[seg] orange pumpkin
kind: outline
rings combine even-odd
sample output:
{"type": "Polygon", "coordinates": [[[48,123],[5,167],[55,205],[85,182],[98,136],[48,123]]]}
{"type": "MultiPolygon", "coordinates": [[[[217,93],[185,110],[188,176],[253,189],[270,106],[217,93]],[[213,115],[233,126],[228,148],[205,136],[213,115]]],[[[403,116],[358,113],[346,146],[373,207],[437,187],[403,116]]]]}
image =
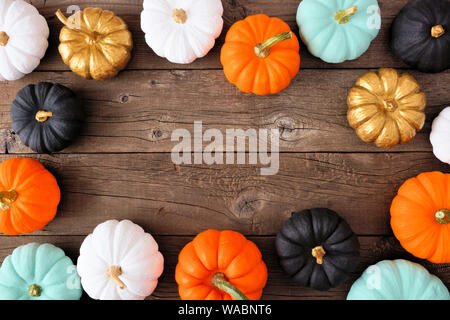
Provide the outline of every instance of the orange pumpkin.
{"type": "Polygon", "coordinates": [[[60,199],[60,190],[54,176],[48,171],[37,160],[26,158],[12,158],[0,163],[0,232],[9,235],[15,235],[27,233],[42,229],[46,225],[54,218],[60,199]]]}
{"type": "Polygon", "coordinates": [[[427,259],[434,263],[450,263],[450,174],[446,174],[439,172],[427,172],[406,181],[400,188],[397,195],[394,199],[391,206],[391,226],[396,237],[407,251],[419,258],[427,259]]]}
{"type": "Polygon", "coordinates": [[[237,232],[227,231],[208,230],[199,234],[183,248],[179,255],[179,260],[176,268],[175,277],[178,284],[180,297],[184,300],[228,300],[232,299],[241,300],[251,299],[256,300],[260,298],[267,279],[267,269],[260,252],[256,245],[237,232]]]}
{"type": "Polygon", "coordinates": [[[237,22],[232,25],[226,36],[225,42],[221,50],[221,61],[225,75],[229,82],[233,83],[242,91],[246,93],[254,93],[258,95],[263,95],[277,93],[286,88],[298,72],[300,66],[299,43],[297,38],[291,31],[288,25],[279,18],[272,18],[262,14],[257,14],[237,22]]]}

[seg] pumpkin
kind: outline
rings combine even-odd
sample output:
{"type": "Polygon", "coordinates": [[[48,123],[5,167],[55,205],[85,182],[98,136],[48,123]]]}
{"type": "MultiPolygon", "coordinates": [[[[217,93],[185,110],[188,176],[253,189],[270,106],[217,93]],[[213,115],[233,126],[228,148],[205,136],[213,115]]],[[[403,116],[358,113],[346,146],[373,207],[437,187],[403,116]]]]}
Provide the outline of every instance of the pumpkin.
{"type": "Polygon", "coordinates": [[[368,267],[364,272],[361,277],[354,282],[347,296],[347,300],[449,300],[450,296],[449,291],[439,278],[430,274],[422,265],[405,260],[399,259],[397,260],[384,260],[368,267]]]}
{"type": "Polygon", "coordinates": [[[141,28],[145,34],[146,42],[159,57],[167,58],[170,62],[184,64],[191,63],[198,58],[204,57],[214,46],[215,40],[221,33],[223,26],[223,18],[222,20],[223,9],[221,0],[205,0],[187,1],[179,0],[175,1],[169,0],[144,0],[143,5],[144,8],[141,14],[141,28]]]}
{"type": "Polygon", "coordinates": [[[65,25],[61,30],[59,38],[60,42],[58,49],[61,56],[65,64],[68,65],[73,72],[86,79],[92,79],[101,81],[116,76],[119,71],[125,68],[131,57],[131,52],[133,45],[132,36],[128,29],[127,24],[119,17],[110,11],[97,8],[87,8],[82,11],[77,12],[68,18],[65,17],[59,9],[56,13],[57,18],[65,25]]]}
{"type": "Polygon", "coordinates": [[[13,253],[5,258],[0,269],[0,300],[76,300],[80,299],[82,292],[80,284],[80,279],[70,258],[66,256],[63,250],[47,243],[43,244],[34,243],[30,243],[14,249],[13,253]]]}
{"type": "Polygon", "coordinates": [[[378,35],[381,25],[381,19],[377,0],[351,0],[347,1],[335,0],[302,0],[299,5],[296,18],[301,38],[306,45],[310,53],[328,63],[339,63],[349,60],[355,60],[367,51],[372,41],[378,35]]]}
{"type": "Polygon", "coordinates": [[[391,226],[395,236],[406,250],[415,256],[423,259],[427,259],[434,263],[450,263],[450,247],[448,243],[450,236],[450,174],[446,174],[439,172],[426,172],[408,180],[399,188],[398,193],[392,202],[390,210],[391,216],[391,226]]]}
{"type": "Polygon", "coordinates": [[[253,93],[258,95],[275,94],[286,88],[298,72],[300,66],[299,43],[296,37],[285,22],[275,17],[269,17],[263,14],[257,14],[236,22],[231,27],[226,36],[225,42],[221,50],[220,58],[225,75],[229,82],[236,85],[240,90],[246,93],[253,93]]]}
{"type": "Polygon", "coordinates": [[[25,75],[30,73],[40,64],[40,60],[43,58],[48,47],[49,28],[45,19],[33,5],[21,0],[2,0],[0,3],[0,81],[8,80],[10,81],[20,79],[25,75]]]}
{"type": "Polygon", "coordinates": [[[259,249],[253,242],[248,240],[240,233],[228,230],[223,231],[213,230],[206,230],[198,235],[182,249],[179,255],[175,276],[181,299],[186,300],[256,300],[260,298],[267,279],[267,269],[259,249]]]}
{"type": "Polygon", "coordinates": [[[395,55],[409,65],[423,72],[429,72],[434,73],[443,71],[450,68],[450,1],[446,0],[412,0],[402,9],[395,19],[391,27],[391,47],[395,55]]]}
{"type": "Polygon", "coordinates": [[[77,262],[77,268],[83,288],[91,298],[105,300],[142,300],[151,294],[155,289],[163,269],[163,255],[159,252],[158,245],[152,236],[144,231],[140,226],[128,220],[109,220],[95,227],[93,232],[84,239],[80,249],[80,255],[77,262]]]}
{"type": "Polygon", "coordinates": [[[379,147],[384,147],[389,148],[399,144],[403,144],[409,141],[415,136],[417,131],[421,130],[425,122],[425,116],[426,98],[417,81],[410,75],[406,73],[400,74],[394,69],[387,68],[383,68],[375,72],[369,72],[358,78],[355,85],[350,91],[347,99],[348,111],[347,116],[350,126],[355,129],[360,139],[367,143],[373,142],[379,147]]]}
{"type": "Polygon", "coordinates": [[[441,161],[450,164],[450,107],[447,107],[435,118],[432,124],[432,128],[430,136],[430,140],[433,147],[433,154],[441,161]]]}
{"type": "Polygon", "coordinates": [[[30,233],[41,229],[49,223],[55,216],[60,199],[60,190],[54,176],[48,171],[36,160],[28,158],[11,158],[0,163],[0,232],[9,235],[14,235],[30,233]]]}
{"type": "Polygon", "coordinates": [[[18,92],[15,99],[12,104],[10,113],[12,120],[12,128],[18,134],[21,141],[33,150],[40,153],[49,153],[59,151],[65,148],[77,137],[84,120],[84,114],[81,102],[70,89],[62,85],[44,82],[34,85],[32,84],[25,87],[18,92]]]}
{"type": "Polygon", "coordinates": [[[347,280],[351,273],[357,268],[359,261],[359,241],[345,220],[332,210],[324,208],[315,208],[294,213],[283,225],[276,238],[276,248],[282,268],[293,281],[300,285],[323,291],[340,285],[347,280]]]}

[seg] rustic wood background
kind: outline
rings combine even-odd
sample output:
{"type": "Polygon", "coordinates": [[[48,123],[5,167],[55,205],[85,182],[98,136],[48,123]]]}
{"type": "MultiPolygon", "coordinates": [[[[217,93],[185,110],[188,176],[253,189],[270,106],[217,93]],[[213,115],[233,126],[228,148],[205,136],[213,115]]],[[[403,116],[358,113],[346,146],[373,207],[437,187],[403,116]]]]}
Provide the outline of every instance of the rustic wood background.
{"type": "Polygon", "coordinates": [[[243,232],[258,245],[269,268],[269,278],[263,299],[344,299],[352,283],[366,267],[383,259],[406,258],[420,263],[450,286],[450,264],[438,265],[416,259],[404,251],[393,236],[389,222],[389,206],[398,188],[404,180],[425,171],[438,170],[449,173],[449,167],[434,158],[428,138],[432,120],[445,106],[450,105],[450,70],[439,74],[426,74],[413,71],[393,56],[389,48],[389,28],[393,19],[408,0],[379,0],[382,14],[382,29],[368,51],[357,60],[336,65],[327,64],[311,56],[302,44],[301,51],[301,70],[288,88],[280,94],[261,97],[242,93],[226,81],[219,60],[220,49],[227,31],[232,23],[252,14],[263,13],[284,19],[298,35],[295,16],[299,0],[223,0],[225,27],[213,50],[205,57],[189,65],[175,65],[155,55],[145,43],[139,20],[143,0],[29,0],[47,19],[51,30],[49,50],[36,72],[18,81],[0,83],[0,160],[15,156],[33,157],[41,161],[57,178],[62,190],[62,199],[56,219],[41,231],[18,237],[0,236],[0,262],[16,247],[32,241],[52,243],[62,248],[75,262],[82,239],[98,224],[108,219],[130,219],[155,236],[165,257],[165,271],[151,299],[178,299],[174,273],[178,253],[195,234],[208,228],[231,229],[243,232]],[[278,264],[274,247],[274,235],[293,211],[319,206],[334,209],[347,220],[360,239],[362,260],[357,272],[345,285],[327,292],[322,292],[296,286],[283,274],[278,264]],[[392,67],[410,72],[422,85],[428,101],[426,126],[411,143],[387,150],[363,143],[348,125],[346,118],[346,97],[349,89],[358,77],[370,69],[392,67]],[[115,78],[102,82],[87,81],[78,77],[64,65],[57,51],[58,37],[61,26],[54,14],[59,7],[64,11],[70,5],[95,6],[114,11],[128,23],[133,34],[135,46],[129,66],[115,78]],[[11,129],[10,105],[18,90],[24,86],[39,81],[49,81],[62,83],[77,92],[84,101],[88,118],[80,138],[68,149],[54,155],[37,155],[23,145],[11,129]],[[259,176],[259,167],[250,165],[220,166],[194,165],[174,165],[170,159],[172,129],[181,128],[192,129],[194,120],[202,120],[204,128],[279,128],[281,134],[280,151],[280,172],[274,176],[259,176]]]}

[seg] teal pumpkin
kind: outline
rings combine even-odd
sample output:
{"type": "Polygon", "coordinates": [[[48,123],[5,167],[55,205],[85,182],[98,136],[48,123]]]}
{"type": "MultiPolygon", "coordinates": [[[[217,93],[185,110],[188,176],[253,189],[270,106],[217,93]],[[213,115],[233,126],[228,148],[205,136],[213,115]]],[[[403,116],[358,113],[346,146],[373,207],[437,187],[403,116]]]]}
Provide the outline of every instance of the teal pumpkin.
{"type": "Polygon", "coordinates": [[[301,38],[308,48],[311,54],[329,63],[339,63],[349,60],[354,60],[361,56],[369,47],[372,40],[378,35],[381,24],[381,19],[377,0],[303,0],[298,7],[297,16],[297,21],[301,38]]]}
{"type": "Polygon", "coordinates": [[[76,268],[69,257],[67,257],[62,249],[58,248],[51,244],[45,244],[31,243],[16,248],[10,256],[6,257],[0,269],[0,300],[76,300],[80,299],[82,293],[79,276],[76,272],[76,268]]]}
{"type": "Polygon", "coordinates": [[[450,295],[448,290],[441,280],[435,276],[430,274],[425,268],[418,264],[401,259],[397,260],[385,260],[378,263],[367,268],[359,279],[353,284],[347,297],[347,300],[450,300],[450,295]]]}

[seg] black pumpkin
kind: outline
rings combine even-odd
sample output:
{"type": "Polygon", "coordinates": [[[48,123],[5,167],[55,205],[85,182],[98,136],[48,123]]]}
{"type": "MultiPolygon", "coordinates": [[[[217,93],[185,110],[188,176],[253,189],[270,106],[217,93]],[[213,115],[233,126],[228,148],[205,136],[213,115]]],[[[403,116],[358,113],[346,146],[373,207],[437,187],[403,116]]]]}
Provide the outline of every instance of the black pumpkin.
{"type": "Polygon", "coordinates": [[[276,238],[276,249],[283,269],[298,285],[310,287],[317,290],[326,290],[341,285],[357,267],[359,262],[359,242],[349,225],[334,211],[324,208],[316,208],[295,213],[286,221],[276,238]]]}
{"type": "Polygon", "coordinates": [[[393,22],[391,29],[391,46],[394,53],[397,56],[410,66],[414,67],[423,72],[440,72],[450,68],[450,0],[412,0],[402,9],[393,22]]]}
{"type": "Polygon", "coordinates": [[[49,153],[59,151],[67,147],[78,135],[84,120],[84,114],[81,102],[70,89],[62,85],[45,82],[41,82],[36,85],[32,84],[25,87],[18,92],[15,99],[12,104],[10,113],[12,120],[12,128],[18,135],[23,144],[40,153],[49,153]]]}

